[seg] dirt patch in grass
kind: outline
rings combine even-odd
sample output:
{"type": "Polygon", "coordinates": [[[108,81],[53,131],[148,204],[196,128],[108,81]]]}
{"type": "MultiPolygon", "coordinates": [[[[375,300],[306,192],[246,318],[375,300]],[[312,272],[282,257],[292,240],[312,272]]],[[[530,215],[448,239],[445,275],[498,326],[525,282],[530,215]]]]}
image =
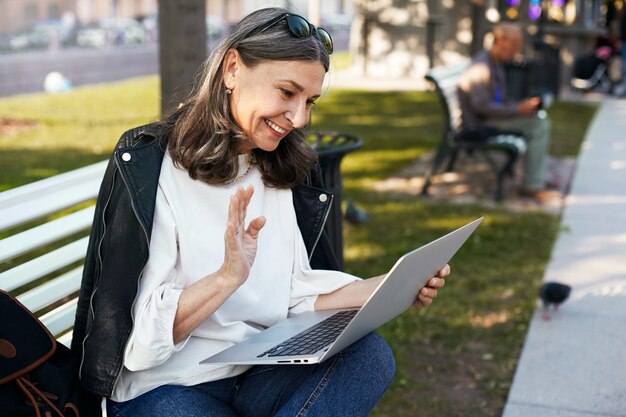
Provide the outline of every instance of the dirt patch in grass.
{"type": "MultiPolygon", "coordinates": [[[[432,184],[429,191],[429,197],[433,200],[464,204],[478,203],[489,207],[503,206],[513,211],[527,211],[534,210],[550,212],[557,214],[561,212],[565,198],[568,194],[575,169],[575,157],[548,157],[546,180],[552,190],[554,197],[548,201],[540,202],[530,198],[521,197],[517,194],[523,175],[523,168],[521,162],[516,165],[514,177],[506,179],[505,186],[505,200],[499,203],[494,200],[495,182],[495,175],[486,163],[475,158],[465,158],[458,160],[454,172],[441,173],[432,177],[432,184]]],[[[376,191],[406,194],[415,196],[420,195],[424,182],[424,176],[432,161],[432,155],[428,155],[423,158],[418,159],[414,163],[375,185],[376,191]]],[[[493,155],[496,160],[500,155],[493,155]]]]}
{"type": "MultiPolygon", "coordinates": [[[[431,366],[428,372],[413,373],[413,378],[422,378],[430,382],[426,387],[409,400],[416,403],[420,400],[424,406],[424,399],[428,398],[427,402],[431,403],[433,409],[438,410],[438,404],[446,404],[446,411],[449,416],[467,416],[471,415],[498,416],[503,409],[494,405],[494,400],[481,389],[480,374],[484,364],[476,361],[472,361],[472,357],[468,355],[464,360],[460,354],[448,359],[453,363],[448,363],[446,367],[454,369],[439,369],[435,366],[431,366]]],[[[431,364],[442,360],[442,356],[431,356],[431,364]]],[[[423,416],[435,416],[439,414],[425,412],[423,416]]]]}
{"type": "Polygon", "coordinates": [[[493,378],[493,355],[485,344],[478,342],[471,342],[466,347],[467,352],[460,352],[453,355],[447,355],[443,352],[421,352],[422,357],[419,362],[430,364],[421,370],[413,369],[413,377],[429,381],[428,386],[418,394],[422,397],[426,396],[448,405],[454,415],[463,416],[473,415],[492,416],[500,416],[503,404],[497,401],[503,397],[493,390],[498,384],[493,378]]]}
{"type": "Polygon", "coordinates": [[[15,119],[9,118],[4,118],[0,117],[0,136],[12,136],[27,130],[34,128],[38,124],[34,121],[30,120],[15,119]]]}
{"type": "Polygon", "coordinates": [[[508,381],[504,383],[494,368],[496,364],[488,346],[478,341],[472,341],[466,345],[463,352],[443,352],[441,346],[416,346],[399,354],[409,356],[412,360],[405,360],[406,368],[398,372],[400,383],[392,389],[396,392],[388,397],[394,400],[387,404],[385,396],[376,409],[376,416],[397,416],[405,417],[418,415],[422,417],[441,417],[444,412],[446,417],[464,417],[473,416],[496,417],[501,415],[508,390],[508,381]]]}

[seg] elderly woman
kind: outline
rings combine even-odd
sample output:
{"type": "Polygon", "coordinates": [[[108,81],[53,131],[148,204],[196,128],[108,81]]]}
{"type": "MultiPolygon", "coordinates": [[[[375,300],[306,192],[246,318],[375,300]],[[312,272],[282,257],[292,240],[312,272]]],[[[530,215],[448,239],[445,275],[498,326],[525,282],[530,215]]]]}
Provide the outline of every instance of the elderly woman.
{"type": "MultiPolygon", "coordinates": [[[[202,365],[198,362],[290,316],[304,311],[361,306],[381,280],[377,277],[364,280],[339,271],[322,227],[332,199],[321,188],[314,168],[317,154],[304,143],[302,129],[307,125],[313,105],[320,96],[333,44],[328,32],[285,10],[273,8],[254,12],[242,20],[207,60],[203,77],[191,97],[164,121],[125,132],[115,149],[101,188],[84,273],[72,347],[82,355],[81,381],[88,390],[107,397],[108,416],[354,416],[368,415],[392,380],[395,368],[392,352],[382,338],[372,333],[319,365],[261,366],[202,365]]],[[[422,289],[414,304],[425,307],[431,303],[449,270],[447,266],[422,289]]]]}

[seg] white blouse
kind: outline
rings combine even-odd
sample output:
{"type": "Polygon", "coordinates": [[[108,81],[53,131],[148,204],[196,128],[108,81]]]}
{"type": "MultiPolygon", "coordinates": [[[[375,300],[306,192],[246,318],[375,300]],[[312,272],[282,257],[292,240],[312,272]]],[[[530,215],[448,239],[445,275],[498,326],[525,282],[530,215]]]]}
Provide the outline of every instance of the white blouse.
{"type": "Polygon", "coordinates": [[[124,354],[124,367],[116,383],[112,397],[114,401],[127,401],[159,386],[168,384],[192,385],[242,374],[250,366],[216,365],[199,365],[200,361],[284,319],[289,315],[312,310],[318,295],[331,292],[360,278],[342,272],[311,269],[303,239],[297,224],[291,190],[264,187],[259,170],[254,166],[246,173],[249,155],[239,155],[239,175],[244,177],[226,185],[211,185],[190,178],[186,170],[175,167],[167,152],[162,164],[157,192],[149,259],[142,275],[133,309],[134,326],[124,354]],[[192,332],[185,341],[175,345],[173,341],[173,325],[179,298],[183,290],[202,278],[218,270],[223,262],[225,233],[229,198],[239,185],[253,184],[255,191],[247,211],[247,221],[262,215],[268,220],[260,233],[256,258],[247,281],[210,317],[192,332]]]}

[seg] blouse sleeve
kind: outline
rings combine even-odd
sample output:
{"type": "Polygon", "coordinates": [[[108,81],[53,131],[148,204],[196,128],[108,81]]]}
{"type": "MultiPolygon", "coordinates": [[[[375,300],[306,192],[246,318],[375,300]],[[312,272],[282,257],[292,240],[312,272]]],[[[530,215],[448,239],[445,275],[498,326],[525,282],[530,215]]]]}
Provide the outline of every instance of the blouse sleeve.
{"type": "Polygon", "coordinates": [[[289,315],[293,315],[308,311],[313,311],[315,302],[320,294],[325,294],[330,293],[351,283],[361,279],[357,277],[340,271],[328,270],[311,269],[304,241],[296,221],[295,230],[295,244],[294,269],[292,278],[289,311],[289,315]]]}
{"type": "Polygon", "coordinates": [[[152,234],[150,244],[150,256],[139,283],[138,291],[133,308],[134,326],[125,350],[124,363],[125,367],[132,371],[144,370],[158,365],[164,362],[176,351],[181,349],[186,341],[173,345],[173,326],[179,299],[183,289],[178,280],[175,267],[177,256],[177,232],[173,213],[160,186],[157,192],[152,234]]]}

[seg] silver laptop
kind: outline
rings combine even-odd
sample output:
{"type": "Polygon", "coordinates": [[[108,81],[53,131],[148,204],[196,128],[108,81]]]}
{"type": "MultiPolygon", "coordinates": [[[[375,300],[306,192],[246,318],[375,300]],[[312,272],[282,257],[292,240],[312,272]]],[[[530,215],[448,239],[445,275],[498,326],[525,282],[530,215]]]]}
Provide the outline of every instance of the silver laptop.
{"type": "Polygon", "coordinates": [[[411,306],[421,288],[426,285],[427,281],[443,268],[483,220],[482,217],[438,239],[405,254],[398,260],[366,302],[360,309],[325,310],[304,313],[293,316],[221,352],[202,361],[201,364],[309,364],[322,362],[385,323],[396,317],[411,306]]]}

